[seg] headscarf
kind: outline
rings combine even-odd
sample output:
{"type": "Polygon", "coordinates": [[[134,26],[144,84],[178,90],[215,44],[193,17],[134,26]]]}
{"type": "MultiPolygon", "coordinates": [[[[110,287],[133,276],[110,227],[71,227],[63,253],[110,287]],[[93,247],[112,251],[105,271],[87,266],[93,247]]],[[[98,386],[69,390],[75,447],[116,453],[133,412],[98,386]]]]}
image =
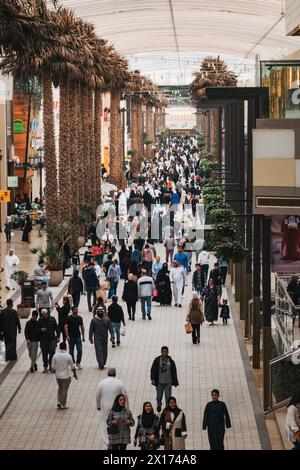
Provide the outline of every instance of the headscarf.
{"type": "Polygon", "coordinates": [[[143,412],[141,417],[141,421],[144,428],[151,428],[153,425],[155,420],[155,416],[152,405],[150,402],[145,402],[143,406],[143,412]],[[145,408],[147,404],[150,404],[151,406],[151,412],[149,413],[146,412],[145,408]]]}
{"type": "Polygon", "coordinates": [[[177,406],[177,402],[176,398],[171,396],[168,400],[167,403],[167,405],[166,410],[167,410],[171,412],[176,414],[177,415],[182,410],[177,406]],[[171,400],[174,400],[176,403],[176,407],[171,409],[169,406],[171,400]]]}
{"type": "Polygon", "coordinates": [[[168,273],[169,272],[168,267],[168,263],[163,263],[162,270],[164,273],[168,273]]]}
{"type": "Polygon", "coordinates": [[[125,409],[125,405],[123,406],[120,405],[119,402],[120,397],[124,397],[126,401],[126,398],[124,394],[118,394],[115,399],[112,407],[112,411],[116,412],[120,412],[125,409]]]}

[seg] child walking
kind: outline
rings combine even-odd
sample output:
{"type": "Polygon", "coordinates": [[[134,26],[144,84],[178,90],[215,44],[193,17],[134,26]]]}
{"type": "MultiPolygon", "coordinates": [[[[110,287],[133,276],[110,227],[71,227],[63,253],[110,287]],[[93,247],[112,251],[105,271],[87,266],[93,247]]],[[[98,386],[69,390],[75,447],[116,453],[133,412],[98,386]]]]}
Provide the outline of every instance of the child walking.
{"type": "Polygon", "coordinates": [[[224,298],[223,303],[221,306],[221,311],[220,316],[223,320],[223,324],[227,324],[227,321],[230,317],[229,312],[229,306],[227,305],[228,301],[229,300],[225,299],[224,298]]]}

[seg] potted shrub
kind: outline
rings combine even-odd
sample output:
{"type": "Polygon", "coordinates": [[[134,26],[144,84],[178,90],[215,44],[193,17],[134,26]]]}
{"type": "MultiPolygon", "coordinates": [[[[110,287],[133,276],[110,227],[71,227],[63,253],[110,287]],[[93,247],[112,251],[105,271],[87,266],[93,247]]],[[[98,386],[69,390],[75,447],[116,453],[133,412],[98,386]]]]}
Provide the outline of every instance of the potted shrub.
{"type": "Polygon", "coordinates": [[[24,293],[23,289],[24,285],[24,282],[27,281],[29,276],[27,272],[22,270],[17,270],[11,275],[11,279],[12,279],[20,286],[21,290],[21,303],[17,305],[17,311],[20,318],[26,318],[30,315],[31,309],[31,305],[24,302],[24,293]]]}

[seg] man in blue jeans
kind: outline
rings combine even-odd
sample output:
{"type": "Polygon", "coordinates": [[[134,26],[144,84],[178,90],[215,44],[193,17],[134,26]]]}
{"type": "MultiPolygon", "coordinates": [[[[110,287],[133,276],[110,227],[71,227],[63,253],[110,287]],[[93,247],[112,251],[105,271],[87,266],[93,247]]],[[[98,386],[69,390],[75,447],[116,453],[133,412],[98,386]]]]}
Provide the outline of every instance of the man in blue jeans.
{"type": "Polygon", "coordinates": [[[154,386],[156,386],[157,396],[157,411],[161,413],[161,409],[163,394],[165,394],[165,400],[167,405],[168,400],[172,394],[172,386],[176,387],[179,385],[177,375],[177,370],[176,365],[174,361],[169,355],[168,347],[164,345],[161,349],[161,355],[156,358],[153,363],[151,369],[151,381],[154,386]]]}
{"type": "Polygon", "coordinates": [[[141,301],[142,319],[145,320],[146,318],[146,303],[147,305],[147,315],[149,320],[152,320],[151,315],[152,297],[155,287],[153,279],[148,275],[148,271],[146,269],[142,269],[142,275],[138,282],[138,296],[141,301]]]}
{"type": "Polygon", "coordinates": [[[69,350],[73,360],[74,364],[75,364],[74,350],[76,345],[77,353],[77,357],[76,364],[79,370],[81,368],[82,348],[82,341],[85,342],[85,332],[82,317],[78,315],[78,308],[74,306],[72,309],[72,314],[67,317],[65,325],[65,332],[67,340],[69,343],[69,350]]]}

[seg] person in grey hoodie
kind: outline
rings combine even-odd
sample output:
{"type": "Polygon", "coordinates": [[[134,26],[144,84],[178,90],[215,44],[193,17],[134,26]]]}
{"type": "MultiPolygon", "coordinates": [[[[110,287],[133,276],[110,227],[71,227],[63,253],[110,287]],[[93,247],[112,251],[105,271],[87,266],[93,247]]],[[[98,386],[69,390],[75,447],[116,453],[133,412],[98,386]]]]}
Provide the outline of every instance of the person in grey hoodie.
{"type": "Polygon", "coordinates": [[[142,268],[142,277],[138,281],[138,296],[141,301],[142,319],[145,320],[146,318],[146,303],[147,305],[147,315],[149,320],[152,320],[151,315],[152,297],[155,287],[153,279],[148,275],[148,271],[142,268]]]}

